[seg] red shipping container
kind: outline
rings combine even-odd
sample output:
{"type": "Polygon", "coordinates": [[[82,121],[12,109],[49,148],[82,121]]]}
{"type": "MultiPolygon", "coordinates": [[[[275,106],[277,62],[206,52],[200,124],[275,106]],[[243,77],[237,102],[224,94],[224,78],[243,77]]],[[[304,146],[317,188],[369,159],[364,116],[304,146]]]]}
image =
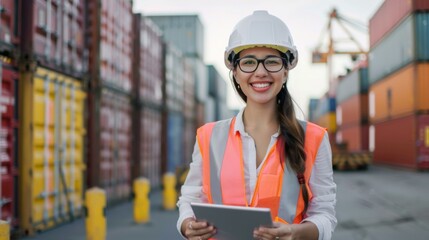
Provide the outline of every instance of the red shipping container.
{"type": "Polygon", "coordinates": [[[369,21],[370,48],[372,48],[386,35],[393,29],[407,16],[411,13],[417,11],[429,11],[429,1],[425,0],[385,0],[384,2],[377,11],[371,18],[369,21]]]}
{"type": "Polygon", "coordinates": [[[19,44],[19,40],[20,24],[19,22],[22,18],[14,16],[21,16],[20,10],[19,1],[11,0],[3,0],[0,4],[2,10],[0,14],[0,41],[8,44],[17,45],[19,44]]]}
{"type": "Polygon", "coordinates": [[[131,146],[132,140],[131,117],[132,110],[129,97],[104,88],[101,92],[101,96],[97,97],[94,93],[89,96],[92,100],[90,114],[89,136],[88,183],[89,187],[97,186],[106,190],[108,204],[128,198],[131,190],[131,146]],[[99,105],[99,108],[94,108],[92,104],[99,105]]]}
{"type": "Polygon", "coordinates": [[[429,169],[429,114],[417,115],[419,114],[414,114],[408,116],[375,124],[374,129],[375,132],[373,136],[370,136],[370,142],[374,142],[373,151],[374,163],[391,165],[393,166],[409,168],[422,170],[429,169]]]}
{"type": "Polygon", "coordinates": [[[132,1],[128,0],[106,1],[91,0],[86,1],[88,12],[88,26],[87,37],[89,40],[88,46],[89,54],[89,70],[93,87],[105,85],[118,89],[126,93],[130,93],[132,86],[132,49],[133,45],[132,16],[132,1]]]}
{"type": "Polygon", "coordinates": [[[136,67],[134,70],[134,88],[137,93],[137,97],[146,102],[150,102],[158,106],[162,105],[163,97],[162,91],[164,75],[163,72],[164,68],[163,45],[161,30],[148,18],[143,17],[141,14],[134,14],[133,22],[134,32],[134,41],[133,62],[136,67]]]}
{"type": "Polygon", "coordinates": [[[364,123],[368,123],[368,94],[358,94],[337,105],[336,115],[338,129],[343,127],[359,125],[364,123]]]}
{"type": "Polygon", "coordinates": [[[79,78],[81,77],[84,70],[84,25],[84,1],[55,1],[33,0],[24,0],[22,6],[22,25],[22,32],[20,42],[22,55],[29,59],[35,59],[42,65],[73,76],[79,78]]]}
{"type": "Polygon", "coordinates": [[[17,225],[17,214],[16,210],[17,198],[16,200],[17,190],[16,181],[18,177],[16,168],[17,164],[16,148],[18,123],[16,118],[18,109],[15,103],[18,75],[17,71],[8,64],[1,61],[0,70],[1,79],[0,84],[0,148],[0,177],[1,175],[0,184],[1,208],[0,215],[0,219],[10,222],[13,228],[17,225]]]}
{"type": "Polygon", "coordinates": [[[369,143],[369,126],[367,125],[362,125],[358,124],[353,126],[351,125],[337,129],[336,138],[336,142],[339,143],[346,143],[347,145],[347,150],[350,152],[357,152],[368,151],[369,143]]]}

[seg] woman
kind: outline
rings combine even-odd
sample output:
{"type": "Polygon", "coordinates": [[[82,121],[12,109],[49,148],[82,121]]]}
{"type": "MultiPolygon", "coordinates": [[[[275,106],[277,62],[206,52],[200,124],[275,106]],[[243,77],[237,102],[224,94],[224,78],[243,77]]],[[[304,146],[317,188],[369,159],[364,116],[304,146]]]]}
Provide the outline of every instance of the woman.
{"type": "Polygon", "coordinates": [[[230,37],[228,46],[225,53],[225,63],[232,73],[232,82],[239,95],[247,104],[235,118],[205,125],[197,130],[197,139],[188,176],[181,190],[182,194],[178,202],[180,214],[177,226],[181,234],[188,239],[208,239],[216,236],[215,226],[209,226],[206,222],[195,219],[189,203],[193,202],[206,202],[220,204],[270,208],[274,224],[273,228],[261,227],[254,230],[253,236],[257,239],[330,239],[337,222],[335,216],[336,186],[333,180],[330,146],[326,131],[320,127],[308,122],[296,120],[292,100],[287,88],[288,72],[296,66],[298,59],[298,54],[287,26],[279,19],[265,11],[256,11],[251,15],[245,18],[238,23],[230,37]]]}

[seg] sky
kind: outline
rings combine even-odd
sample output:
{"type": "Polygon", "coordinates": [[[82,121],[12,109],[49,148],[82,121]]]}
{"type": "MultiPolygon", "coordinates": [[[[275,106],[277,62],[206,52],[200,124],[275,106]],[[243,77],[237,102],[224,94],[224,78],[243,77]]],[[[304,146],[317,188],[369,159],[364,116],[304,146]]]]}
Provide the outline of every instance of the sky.
{"type": "MultiPolygon", "coordinates": [[[[205,64],[212,64],[228,83],[228,105],[232,108],[241,108],[243,104],[230,83],[229,72],[225,66],[223,58],[230,34],[236,23],[244,17],[251,14],[256,10],[265,10],[283,20],[289,28],[299,53],[298,65],[289,74],[288,87],[296,103],[302,111],[297,111],[299,117],[306,118],[309,98],[320,98],[329,88],[327,64],[311,64],[311,53],[317,45],[326,46],[326,39],[322,37],[327,25],[329,13],[336,7],[338,13],[350,19],[366,24],[383,2],[383,0],[210,0],[133,0],[133,10],[144,15],[198,14],[204,27],[205,49],[205,64]]],[[[333,57],[333,75],[345,74],[346,68],[353,68],[350,57],[342,55],[333,57]]],[[[336,44],[340,50],[358,50],[354,45],[345,41],[346,36],[337,23],[334,23],[334,38],[343,41],[336,44]]],[[[367,32],[357,30],[349,25],[345,25],[352,34],[364,48],[368,51],[368,37],[367,32]]]]}

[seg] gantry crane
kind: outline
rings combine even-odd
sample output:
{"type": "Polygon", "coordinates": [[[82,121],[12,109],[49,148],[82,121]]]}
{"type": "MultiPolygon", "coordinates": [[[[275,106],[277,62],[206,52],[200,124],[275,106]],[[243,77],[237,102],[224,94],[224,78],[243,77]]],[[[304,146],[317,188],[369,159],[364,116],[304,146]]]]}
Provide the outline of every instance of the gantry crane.
{"type": "Polygon", "coordinates": [[[360,55],[365,55],[362,57],[366,58],[367,53],[362,46],[356,39],[352,34],[350,30],[346,26],[346,24],[359,30],[363,31],[368,32],[367,26],[355,20],[351,19],[339,14],[335,8],[329,13],[329,21],[328,19],[327,27],[323,30],[318,43],[312,54],[312,63],[326,63],[327,67],[329,86],[329,90],[328,92],[330,97],[334,97],[337,83],[336,84],[336,79],[333,75],[333,55],[339,54],[346,55],[350,55],[354,62],[360,55]],[[352,50],[346,50],[346,51],[338,49],[339,42],[344,39],[334,39],[333,27],[334,21],[337,23],[347,36],[345,40],[354,44],[356,49],[352,50]],[[328,36],[328,43],[327,49],[323,50],[323,41],[326,33],[328,36]]]}

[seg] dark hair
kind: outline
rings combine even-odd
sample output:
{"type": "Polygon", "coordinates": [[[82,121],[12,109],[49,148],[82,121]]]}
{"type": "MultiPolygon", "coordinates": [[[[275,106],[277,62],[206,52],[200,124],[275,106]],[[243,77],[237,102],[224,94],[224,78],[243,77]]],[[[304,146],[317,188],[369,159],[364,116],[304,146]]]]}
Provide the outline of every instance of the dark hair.
{"type": "MultiPolygon", "coordinates": [[[[302,218],[307,211],[309,198],[307,189],[304,178],[306,154],[304,149],[305,137],[305,132],[297,119],[295,113],[292,98],[287,88],[286,81],[283,85],[281,90],[277,96],[277,103],[278,120],[280,124],[281,137],[283,138],[284,142],[285,155],[290,166],[297,175],[302,192],[303,198],[305,204],[302,218]]],[[[236,91],[243,100],[243,101],[247,102],[247,97],[240,88],[234,76],[232,76],[232,82],[236,91]]],[[[292,60],[292,55],[288,53],[280,53],[281,57],[285,58],[285,68],[292,60]]],[[[236,61],[239,57],[239,54],[232,53],[228,58],[232,61],[234,69],[238,66],[236,61]]]]}

